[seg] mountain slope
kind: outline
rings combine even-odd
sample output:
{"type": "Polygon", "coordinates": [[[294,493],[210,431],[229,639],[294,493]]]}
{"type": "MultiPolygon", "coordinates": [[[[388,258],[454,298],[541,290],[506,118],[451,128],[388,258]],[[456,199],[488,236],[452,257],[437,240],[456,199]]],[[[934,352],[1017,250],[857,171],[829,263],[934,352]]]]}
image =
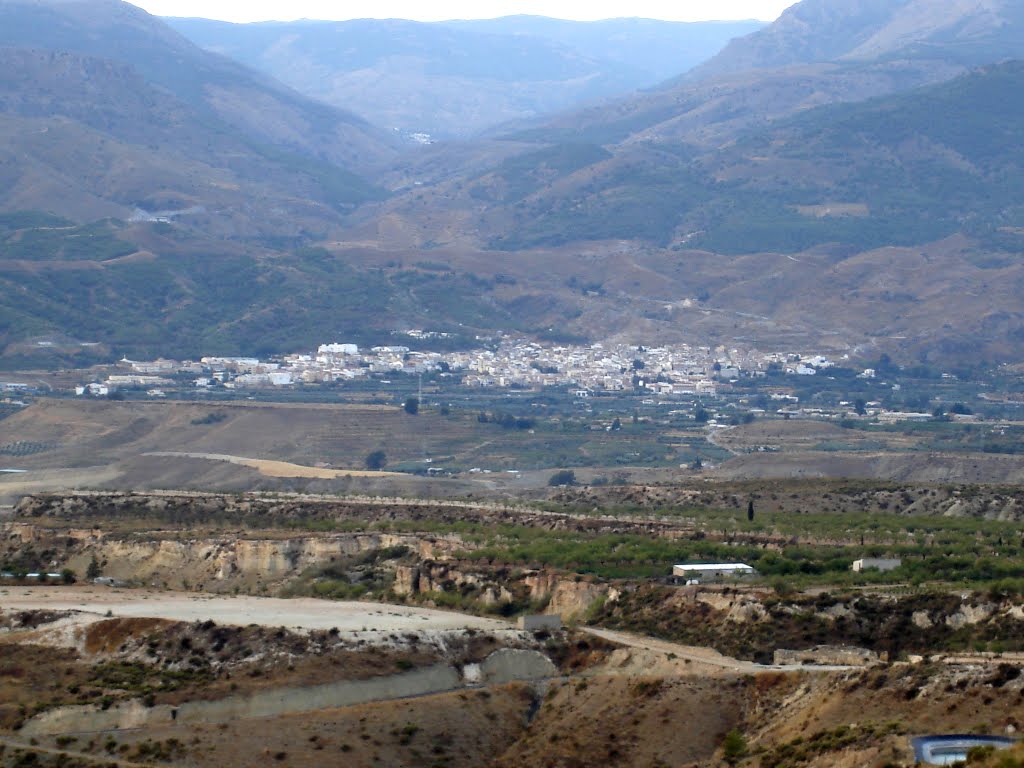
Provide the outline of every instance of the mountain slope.
{"type": "Polygon", "coordinates": [[[317,232],[339,224],[341,213],[364,201],[381,197],[381,192],[357,176],[331,164],[316,164],[296,153],[249,139],[149,83],[131,68],[114,62],[69,53],[0,48],[0,173],[6,183],[0,191],[0,210],[45,210],[83,222],[106,217],[127,219],[141,211],[192,210],[181,220],[197,232],[216,237],[297,237],[305,230],[317,232]]]}
{"type": "Polygon", "coordinates": [[[734,40],[718,54],[689,74],[690,79],[714,77],[757,69],[768,69],[840,60],[861,61],[900,57],[925,58],[947,58],[967,66],[996,62],[1004,58],[1021,55],[1024,26],[1024,8],[1012,0],[804,0],[790,8],[773,24],[744,38],[734,40]]]}
{"type": "Polygon", "coordinates": [[[646,87],[685,70],[719,50],[728,39],[760,27],[758,22],[691,24],[628,19],[596,23],[569,22],[535,17],[513,17],[485,21],[426,23],[399,20],[307,21],[283,23],[234,24],[198,19],[167,19],[168,23],[197,44],[263,70],[304,93],[327,102],[353,109],[378,123],[409,133],[427,133],[437,137],[467,136],[504,122],[545,114],[646,87]]]}
{"type": "Polygon", "coordinates": [[[972,68],[1024,56],[1024,7],[1012,0],[804,0],[788,9],[776,22],[752,34],[732,40],[722,52],[696,68],[651,90],[589,109],[567,113],[518,133],[517,137],[545,141],[579,140],[617,143],[641,140],[678,141],[711,149],[726,144],[748,130],[757,130],[773,121],[822,104],[861,101],[952,79],[972,68]]]}
{"type": "Polygon", "coordinates": [[[442,231],[453,231],[443,210],[459,217],[471,213],[473,224],[456,231],[478,231],[493,246],[508,250],[592,240],[640,239],[655,244],[706,248],[731,254],[764,251],[796,252],[819,244],[837,242],[856,249],[924,243],[965,230],[990,237],[994,227],[1024,227],[1019,215],[1024,189],[1018,169],[1024,167],[1023,115],[1017,95],[1024,87],[1024,65],[1010,61],[935,86],[857,104],[830,105],[772,124],[714,151],[651,138],[601,146],[600,142],[564,141],[508,158],[491,170],[415,192],[414,201],[401,196],[384,207],[393,215],[404,216],[408,231],[434,226],[422,236],[437,241],[442,231]],[[424,205],[433,218],[422,217],[424,205]]]}
{"type": "Polygon", "coordinates": [[[72,53],[115,61],[132,67],[148,83],[165,89],[208,119],[217,120],[253,139],[314,157],[363,173],[393,157],[394,151],[386,135],[357,116],[313,101],[237,63],[199,48],[144,11],[119,0],[3,0],[0,4],[0,47],[31,48],[72,53]]]}

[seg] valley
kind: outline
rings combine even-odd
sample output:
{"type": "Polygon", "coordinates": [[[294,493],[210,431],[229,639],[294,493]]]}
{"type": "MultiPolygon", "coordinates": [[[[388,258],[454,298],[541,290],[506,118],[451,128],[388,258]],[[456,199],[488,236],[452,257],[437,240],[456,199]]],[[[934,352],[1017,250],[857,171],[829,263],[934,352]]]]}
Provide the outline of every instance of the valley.
{"type": "Polygon", "coordinates": [[[1024,15],[1013,0],[801,0],[772,21],[564,20],[525,15],[430,22],[370,18],[245,24],[155,15],[120,0],[0,0],[0,768],[337,766],[347,768],[896,768],[940,764],[1003,768],[1024,766],[1024,439],[1022,110],[1024,15]]]}

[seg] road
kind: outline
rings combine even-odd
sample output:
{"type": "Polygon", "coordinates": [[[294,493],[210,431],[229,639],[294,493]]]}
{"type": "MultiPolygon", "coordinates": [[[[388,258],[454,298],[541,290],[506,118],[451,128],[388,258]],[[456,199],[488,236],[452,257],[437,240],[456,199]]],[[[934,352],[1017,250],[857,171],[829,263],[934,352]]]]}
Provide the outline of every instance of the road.
{"type": "Polygon", "coordinates": [[[863,667],[843,665],[813,665],[805,664],[783,665],[766,665],[740,660],[725,656],[710,648],[686,646],[651,637],[592,627],[579,627],[580,631],[620,645],[659,653],[672,654],[677,658],[715,667],[742,674],[752,674],[769,671],[798,672],[838,672],[864,669],[863,667]]]}

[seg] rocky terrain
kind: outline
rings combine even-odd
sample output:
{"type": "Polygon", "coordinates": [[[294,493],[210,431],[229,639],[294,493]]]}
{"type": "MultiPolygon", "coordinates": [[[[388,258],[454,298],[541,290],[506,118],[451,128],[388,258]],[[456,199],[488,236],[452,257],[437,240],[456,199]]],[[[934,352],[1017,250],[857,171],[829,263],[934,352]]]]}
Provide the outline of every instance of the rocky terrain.
{"type": "MultiPolygon", "coordinates": [[[[968,730],[996,735],[1015,731],[1024,718],[1020,598],[1012,583],[979,589],[880,582],[800,589],[780,577],[744,584],[670,586],[661,579],[595,577],[572,567],[529,567],[495,531],[526,545],[535,541],[618,542],[616,550],[655,543],[764,548],[778,558],[798,547],[821,547],[848,567],[846,551],[857,551],[858,528],[819,528],[812,543],[796,545],[776,527],[738,531],[721,522],[742,511],[754,485],[564,488],[551,509],[489,503],[170,493],[49,495],[26,498],[0,531],[0,563],[16,571],[0,585],[0,741],[5,768],[33,753],[43,765],[61,751],[88,766],[112,757],[127,763],[234,765],[315,760],[329,764],[560,765],[910,766],[910,736],[968,730]],[[575,628],[519,632],[500,617],[532,612],[559,614],[575,628]],[[28,568],[69,569],[89,584],[40,584],[21,577],[28,568]],[[425,608],[457,608],[467,613],[433,613],[425,608]]],[[[1007,523],[984,520],[1016,502],[1010,489],[862,486],[852,482],[763,485],[756,489],[757,516],[803,517],[799,507],[819,503],[816,520],[904,519],[948,521],[930,535],[944,547],[960,546],[955,525],[993,527],[972,539],[975,549],[988,552],[1007,523]],[[914,508],[900,519],[893,507],[914,508]]]]}
{"type": "MultiPolygon", "coordinates": [[[[167,723],[87,734],[33,731],[64,700],[98,701],[96,713],[123,711],[126,697],[139,696],[151,701],[149,712],[158,713],[172,701],[182,713],[199,696],[210,705],[305,680],[368,678],[433,660],[432,651],[345,649],[328,633],[298,634],[281,629],[99,618],[71,648],[50,646],[62,615],[5,614],[0,682],[12,694],[0,735],[2,765],[50,765],[60,751],[67,754],[57,765],[131,764],[236,765],[312,760],[325,765],[417,764],[424,759],[453,766],[567,765],[810,766],[913,765],[910,736],[944,732],[1015,733],[1024,715],[1019,667],[980,660],[896,662],[838,672],[733,674],[699,669],[688,661],[628,648],[613,649],[580,637],[546,646],[567,676],[539,686],[524,682],[473,688],[423,697],[323,709],[292,718],[284,716],[197,725],[167,723]],[[61,678],[39,674],[42,655],[61,678]]],[[[486,658],[490,641],[478,636],[450,654],[486,658]]]]}

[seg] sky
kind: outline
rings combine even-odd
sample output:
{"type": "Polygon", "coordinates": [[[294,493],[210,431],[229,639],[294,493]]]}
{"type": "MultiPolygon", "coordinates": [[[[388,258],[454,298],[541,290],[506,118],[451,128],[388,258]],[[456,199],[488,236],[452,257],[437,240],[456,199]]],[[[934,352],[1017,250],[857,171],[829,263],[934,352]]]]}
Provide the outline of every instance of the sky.
{"type": "Polygon", "coordinates": [[[426,21],[489,18],[518,14],[528,14],[578,20],[590,20],[621,17],[639,17],[680,21],[743,19],[775,20],[783,10],[797,0],[474,0],[347,0],[339,3],[328,0],[175,0],[133,0],[135,4],[153,14],[161,16],[192,16],[238,22],[307,19],[344,20],[359,18],[399,18],[426,21]]]}

